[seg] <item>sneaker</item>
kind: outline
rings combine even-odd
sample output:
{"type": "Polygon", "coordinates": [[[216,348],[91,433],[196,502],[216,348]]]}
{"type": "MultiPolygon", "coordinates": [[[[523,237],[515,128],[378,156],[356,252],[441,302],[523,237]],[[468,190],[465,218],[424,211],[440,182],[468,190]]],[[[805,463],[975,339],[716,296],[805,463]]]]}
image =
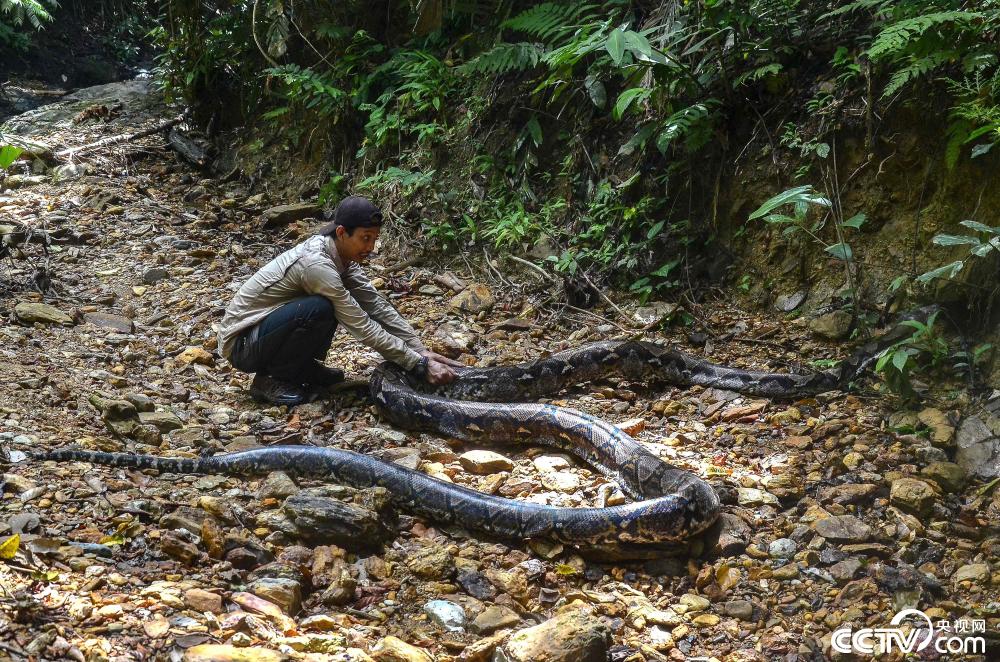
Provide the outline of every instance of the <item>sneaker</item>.
{"type": "Polygon", "coordinates": [[[345,377],[344,371],[336,368],[332,368],[317,362],[313,364],[309,373],[305,377],[306,384],[322,387],[328,387],[344,381],[345,377]]]}
{"type": "Polygon", "coordinates": [[[308,395],[300,386],[279,380],[262,373],[256,373],[250,388],[250,395],[259,402],[281,405],[294,406],[309,401],[308,395]]]}

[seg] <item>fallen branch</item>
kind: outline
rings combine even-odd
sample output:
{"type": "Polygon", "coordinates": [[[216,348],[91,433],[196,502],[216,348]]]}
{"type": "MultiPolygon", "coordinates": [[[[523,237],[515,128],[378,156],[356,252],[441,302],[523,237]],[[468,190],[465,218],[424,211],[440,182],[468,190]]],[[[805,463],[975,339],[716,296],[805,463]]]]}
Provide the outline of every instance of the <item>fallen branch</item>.
{"type": "Polygon", "coordinates": [[[168,129],[183,121],[187,118],[189,111],[185,110],[181,115],[149,128],[133,133],[123,134],[102,139],[86,145],[65,149],[55,153],[55,157],[60,159],[71,160],[76,156],[84,152],[111,145],[133,141],[168,129]]]}
{"type": "Polygon", "coordinates": [[[539,266],[527,260],[513,255],[509,255],[508,258],[530,268],[542,276],[543,278],[552,282],[558,282],[557,278],[547,272],[539,266]]]}

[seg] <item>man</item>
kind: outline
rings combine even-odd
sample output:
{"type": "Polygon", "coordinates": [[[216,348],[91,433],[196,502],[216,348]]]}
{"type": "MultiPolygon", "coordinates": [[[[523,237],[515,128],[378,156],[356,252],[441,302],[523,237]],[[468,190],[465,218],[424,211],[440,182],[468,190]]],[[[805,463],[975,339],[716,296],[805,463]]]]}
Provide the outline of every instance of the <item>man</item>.
{"type": "Polygon", "coordinates": [[[255,374],[249,393],[259,401],[292,406],[310,400],[316,389],[332,385],[344,379],[343,371],[323,365],[338,323],[356,338],[394,362],[421,375],[432,384],[447,383],[456,377],[452,368],[462,365],[425,348],[412,328],[387,301],[380,296],[358,265],[372,254],[383,223],[383,215],[371,201],[358,195],[345,198],[336,208],[332,220],[314,236],[276,257],[242,285],[227,310],[217,332],[220,351],[237,370],[255,374]]]}

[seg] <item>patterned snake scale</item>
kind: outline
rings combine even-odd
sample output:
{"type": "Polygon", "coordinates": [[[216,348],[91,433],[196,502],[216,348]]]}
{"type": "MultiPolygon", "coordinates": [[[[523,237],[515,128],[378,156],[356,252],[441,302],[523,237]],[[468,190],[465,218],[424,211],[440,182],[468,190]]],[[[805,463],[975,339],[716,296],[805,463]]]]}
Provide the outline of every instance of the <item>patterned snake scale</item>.
{"type": "Polygon", "coordinates": [[[385,486],[395,506],[436,522],[453,524],[502,538],[554,540],[576,545],[679,544],[711,527],[720,514],[720,500],[712,487],[697,476],[668,464],[619,428],[580,411],[551,405],[525,402],[556,393],[573,384],[614,375],[637,381],[653,380],[680,385],[698,385],[775,398],[796,397],[845,387],[900,335],[899,328],[857,351],[836,370],[805,375],[752,372],[717,365],[663,345],[639,341],[597,342],[534,361],[508,367],[459,369],[459,377],[451,384],[433,389],[392,363],[381,363],[370,378],[370,392],[380,413],[395,425],[412,430],[425,430],[467,441],[531,441],[572,453],[617,483],[633,503],[601,508],[569,508],[527,503],[489,495],[353,451],[307,446],[277,446],[193,459],[97,452],[70,449],[28,453],[35,460],[77,461],[182,474],[260,475],[279,470],[302,476],[326,479],[359,488],[385,486]]]}

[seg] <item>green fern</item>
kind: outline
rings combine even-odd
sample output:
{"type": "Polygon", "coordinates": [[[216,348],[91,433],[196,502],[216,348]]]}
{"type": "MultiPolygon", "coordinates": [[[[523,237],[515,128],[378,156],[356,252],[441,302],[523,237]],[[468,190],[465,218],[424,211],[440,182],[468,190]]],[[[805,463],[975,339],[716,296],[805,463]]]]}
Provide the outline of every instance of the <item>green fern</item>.
{"type": "Polygon", "coordinates": [[[893,4],[891,0],[857,0],[820,16],[819,20],[822,21],[839,16],[861,10],[872,9],[877,13],[881,12],[893,4]]]}
{"type": "Polygon", "coordinates": [[[883,97],[890,97],[912,81],[933,71],[949,61],[953,55],[950,51],[934,52],[928,56],[917,58],[893,74],[883,93],[883,97]]]}
{"type": "Polygon", "coordinates": [[[463,64],[457,68],[460,73],[465,74],[485,73],[494,74],[503,74],[513,71],[523,71],[533,69],[539,62],[545,53],[543,49],[536,44],[524,42],[517,43],[502,43],[463,64]]]}
{"type": "Polygon", "coordinates": [[[53,8],[58,7],[58,0],[0,0],[0,14],[15,27],[21,25],[26,21],[36,29],[41,29],[44,22],[49,22],[53,19],[46,6],[53,8]]]}
{"type": "Polygon", "coordinates": [[[900,21],[893,24],[881,31],[872,44],[868,51],[868,55],[873,61],[903,54],[910,44],[933,28],[950,23],[967,23],[983,17],[983,13],[979,12],[953,11],[946,11],[922,15],[900,21]]]}
{"type": "Polygon", "coordinates": [[[531,8],[504,22],[503,27],[528,35],[546,43],[551,43],[560,39],[573,32],[581,22],[590,22],[591,15],[599,6],[586,4],[546,2],[531,8]]]}

